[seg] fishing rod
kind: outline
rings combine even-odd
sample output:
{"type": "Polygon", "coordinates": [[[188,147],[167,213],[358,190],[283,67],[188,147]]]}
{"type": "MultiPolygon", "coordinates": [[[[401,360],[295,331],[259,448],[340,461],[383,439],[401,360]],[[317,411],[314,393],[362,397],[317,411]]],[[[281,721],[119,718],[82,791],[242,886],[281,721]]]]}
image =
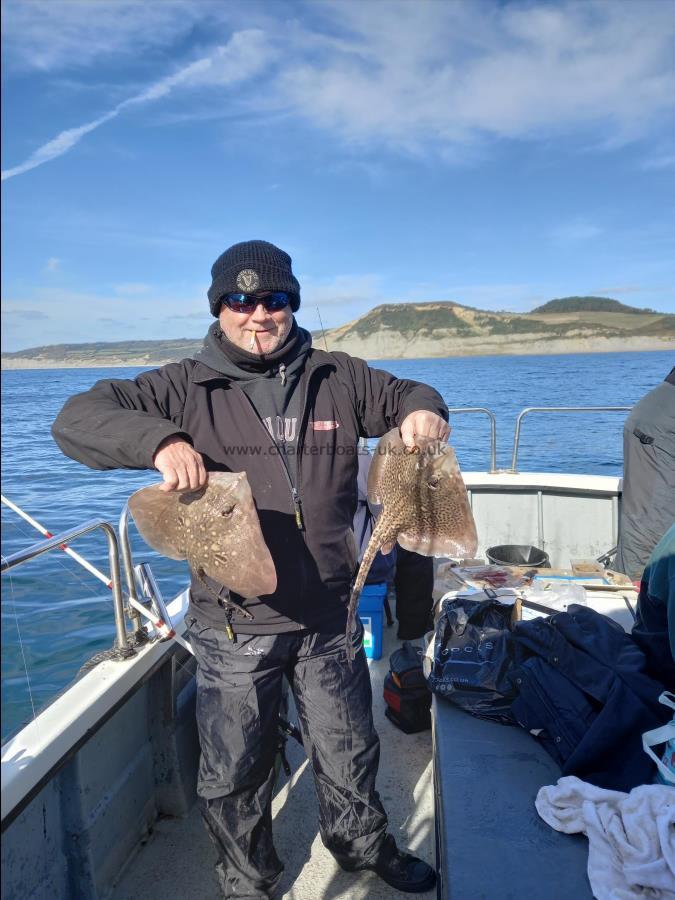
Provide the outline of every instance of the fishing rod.
{"type": "MultiPolygon", "coordinates": [[[[150,610],[132,597],[126,597],[129,605],[149,620],[155,628],[162,639],[173,638],[192,653],[192,649],[187,642],[178,636],[170,623],[165,622],[163,618],[157,616],[150,610]]],[[[64,543],[59,545],[60,549],[112,590],[112,581],[102,572],[68,545],[64,543]]],[[[44,536],[52,539],[55,535],[47,529],[17,505],[4,496],[0,495],[1,502],[13,511],[44,536]]]]}
{"type": "Polygon", "coordinates": [[[324,328],[319,308],[318,306],[316,307],[319,320],[321,327],[322,333],[325,349],[328,353],[328,347],[324,328]]]}

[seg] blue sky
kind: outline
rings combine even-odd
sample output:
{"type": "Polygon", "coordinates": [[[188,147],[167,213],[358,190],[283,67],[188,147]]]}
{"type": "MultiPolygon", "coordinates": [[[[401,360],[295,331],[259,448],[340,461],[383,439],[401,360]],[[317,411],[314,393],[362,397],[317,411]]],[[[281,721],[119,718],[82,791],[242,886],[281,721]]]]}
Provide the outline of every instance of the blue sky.
{"type": "Polygon", "coordinates": [[[305,2],[200,2],[196,0],[9,0],[3,3],[3,350],[76,341],[200,337],[211,322],[206,297],[211,263],[229,244],[253,238],[270,240],[290,252],[304,292],[299,322],[311,329],[341,324],[384,302],[452,300],[479,308],[527,311],[554,297],[592,293],[675,313],[675,1],[625,0],[546,3],[433,0],[305,2]]]}

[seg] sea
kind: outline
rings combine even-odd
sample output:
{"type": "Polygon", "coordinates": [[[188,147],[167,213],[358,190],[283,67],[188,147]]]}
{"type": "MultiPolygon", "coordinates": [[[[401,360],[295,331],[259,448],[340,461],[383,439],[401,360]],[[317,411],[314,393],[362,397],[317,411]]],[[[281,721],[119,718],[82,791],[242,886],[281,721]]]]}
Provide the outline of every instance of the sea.
{"type": "MultiPolygon", "coordinates": [[[[64,553],[52,551],[2,575],[2,742],[11,736],[65,690],[91,655],[112,646],[114,631],[111,591],[64,553]]],[[[119,368],[78,368],[2,371],[2,494],[54,534],[97,517],[116,523],[129,494],[159,478],[153,471],[92,471],[62,455],[51,436],[49,427],[66,400],[102,379],[132,378],[145,369],[119,368]]],[[[434,385],[450,407],[483,407],[491,410],[497,419],[497,466],[510,467],[516,415],[526,407],[631,406],[666,377],[675,363],[674,352],[647,352],[530,356],[496,356],[412,360],[378,360],[371,364],[399,376],[434,385]]],[[[523,422],[518,463],[519,470],[620,475],[622,470],[622,428],[626,412],[560,413],[530,413],[523,422]]],[[[487,470],[490,465],[490,427],[487,415],[453,412],[451,440],[463,470],[487,470]]],[[[166,600],[183,590],[187,577],[187,564],[161,558],[145,545],[132,526],[130,531],[135,562],[149,561],[166,600]]],[[[42,539],[19,515],[2,505],[2,555],[7,556],[42,539]]],[[[77,539],[73,548],[103,572],[109,571],[107,543],[101,531],[77,539]]]]}

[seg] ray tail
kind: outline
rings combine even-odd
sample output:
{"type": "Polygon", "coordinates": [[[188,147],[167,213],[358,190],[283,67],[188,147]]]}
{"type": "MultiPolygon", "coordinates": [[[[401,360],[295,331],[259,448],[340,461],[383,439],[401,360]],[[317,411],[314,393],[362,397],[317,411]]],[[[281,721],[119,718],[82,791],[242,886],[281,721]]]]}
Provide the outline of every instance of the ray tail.
{"type": "Polygon", "coordinates": [[[355,630],[358,601],[374,559],[381,547],[396,540],[397,530],[382,514],[375,526],[358,570],[357,577],[350,593],[346,630],[347,642],[347,655],[350,662],[354,659],[355,655],[353,640],[355,630]]]}

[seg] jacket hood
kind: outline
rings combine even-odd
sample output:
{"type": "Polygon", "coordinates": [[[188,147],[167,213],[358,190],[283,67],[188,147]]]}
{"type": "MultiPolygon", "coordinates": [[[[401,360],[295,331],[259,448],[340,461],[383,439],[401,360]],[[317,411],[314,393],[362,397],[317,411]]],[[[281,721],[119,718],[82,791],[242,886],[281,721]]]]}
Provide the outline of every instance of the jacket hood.
{"type": "Polygon", "coordinates": [[[283,346],[269,354],[252,354],[236,346],[224,334],[218,322],[214,322],[209,328],[202,347],[195,355],[196,360],[232,380],[246,380],[262,377],[275,377],[281,364],[285,365],[289,375],[303,366],[312,344],[311,333],[300,327],[295,320],[283,346]]]}

